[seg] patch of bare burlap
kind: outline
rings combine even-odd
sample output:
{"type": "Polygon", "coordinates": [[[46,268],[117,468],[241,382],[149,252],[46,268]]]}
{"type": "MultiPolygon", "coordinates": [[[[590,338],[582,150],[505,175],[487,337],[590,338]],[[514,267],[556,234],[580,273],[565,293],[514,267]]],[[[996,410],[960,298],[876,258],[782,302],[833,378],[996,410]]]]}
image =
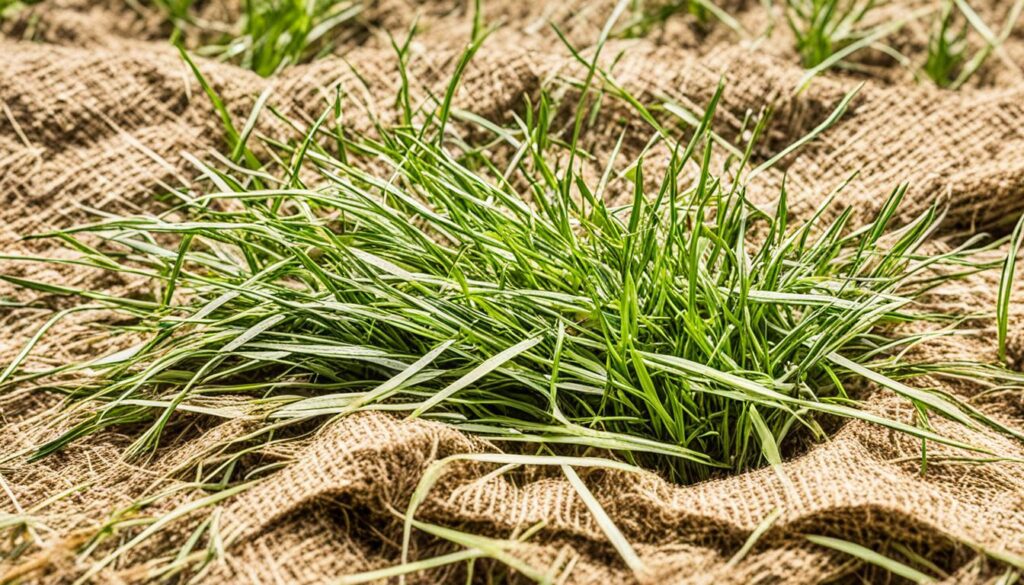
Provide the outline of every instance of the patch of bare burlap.
{"type": "MultiPolygon", "coordinates": [[[[453,464],[419,510],[417,519],[506,540],[541,522],[545,527],[527,541],[508,545],[511,554],[568,582],[811,582],[875,573],[802,538],[806,533],[833,536],[881,549],[897,542],[932,560],[956,582],[984,582],[998,573],[973,547],[1024,555],[1024,465],[1006,462],[975,465],[956,461],[953,451],[930,445],[927,473],[921,471],[919,442],[871,425],[851,421],[833,437],[780,466],[688,486],[673,485],[652,474],[580,473],[647,566],[641,575],[627,570],[565,478],[547,469],[521,469],[493,478],[487,465],[453,464]],[[735,556],[756,527],[777,510],[780,516],[744,556],[735,556]]],[[[265,480],[215,506],[182,518],[97,573],[95,582],[143,582],[173,559],[199,522],[214,520],[227,552],[199,575],[203,582],[315,583],[400,562],[401,512],[428,464],[447,455],[500,449],[440,424],[367,413],[309,429],[285,442],[253,443],[248,436],[266,423],[241,400],[211,399],[230,419],[184,414],[173,420],[155,457],[126,462],[121,455],[139,429],[114,427],[38,462],[27,463],[25,453],[60,430],[42,423],[66,411],[59,397],[27,386],[0,398],[1,512],[30,514],[37,522],[26,549],[0,564],[0,579],[59,583],[81,574],[123,542],[110,538],[85,557],[77,554],[106,522],[139,514],[157,517],[209,495],[189,483],[194,469],[250,447],[243,466],[275,466],[265,480]],[[161,494],[139,513],[132,503],[161,494]]],[[[133,4],[57,0],[27,9],[0,25],[0,243],[3,254],[68,255],[49,241],[21,241],[21,236],[89,219],[92,209],[136,213],[161,208],[157,195],[173,188],[203,189],[186,154],[202,159],[223,146],[220,124],[192,75],[164,40],[169,32],[161,19],[133,4]]],[[[1024,34],[1019,27],[970,88],[952,94],[909,82],[901,71],[877,56],[864,58],[874,70],[841,122],[752,185],[752,198],[771,204],[785,170],[795,218],[807,218],[824,195],[854,172],[860,172],[838,199],[864,222],[900,181],[912,184],[900,219],[909,219],[939,199],[949,206],[946,230],[989,229],[1002,233],[1024,210],[1024,83],[1020,69],[1024,34]]],[[[646,104],[668,101],[699,112],[723,75],[727,81],[715,131],[735,140],[747,114],[770,104],[774,111],[767,141],[755,155],[762,161],[820,123],[860,78],[836,73],[819,78],[805,92],[793,93],[803,73],[780,21],[776,41],[749,49],[720,26],[702,28],[680,15],[641,39],[610,42],[604,55],[612,77],[646,104]]],[[[231,65],[198,59],[197,63],[238,120],[244,120],[258,93],[273,85],[271,103],[300,127],[317,118],[339,89],[345,97],[344,123],[359,132],[372,130],[371,118],[391,119],[398,76],[391,47],[378,30],[404,31],[418,9],[421,25],[410,66],[415,101],[441,94],[471,27],[464,3],[431,2],[416,7],[392,0],[370,3],[356,25],[364,30],[333,56],[263,79],[231,65]]],[[[553,19],[581,47],[593,42],[611,7],[600,2],[556,3],[488,2],[488,18],[505,23],[474,60],[456,97],[456,105],[490,119],[507,120],[544,87],[566,87],[584,74],[544,23],[553,19]]],[[[59,333],[43,337],[27,367],[50,367],[106,353],[130,342],[102,330],[110,315],[87,310],[68,316],[59,333]]],[[[0,294],[28,306],[0,309],[0,355],[6,363],[47,317],[72,301],[5,287],[0,294]]],[[[622,132],[626,162],[638,154],[651,136],[624,107],[609,99],[583,138],[599,170],[622,132]]],[[[123,293],[146,285],[68,266],[1,261],[3,274],[123,293]]],[[[998,274],[986,273],[936,291],[929,303],[966,312],[991,311],[998,274]]],[[[1016,390],[979,395],[970,381],[918,381],[942,386],[1010,425],[1024,425],[1024,401],[1016,390]]],[[[980,319],[978,336],[945,339],[919,351],[950,358],[994,359],[993,324],[980,319]]],[[[1024,446],[1003,436],[937,421],[939,431],[1009,458],[1024,458],[1024,446]]],[[[898,398],[878,390],[867,399],[868,409],[910,422],[916,414],[898,398]]],[[[411,541],[412,558],[421,559],[453,550],[417,531],[411,541]]],[[[728,6],[750,31],[765,26],[758,1],[728,6]]],[[[1011,326],[1010,359],[1019,369],[1024,361],[1024,327],[1018,310],[1011,326]]],[[[458,564],[411,577],[424,583],[465,578],[466,565],[458,564]]],[[[896,40],[904,51],[922,47],[922,27],[908,26],[896,40]]],[[[206,18],[231,18],[238,6],[214,1],[201,6],[206,18]]],[[[265,114],[256,132],[273,137],[288,130],[265,114]]],[[[480,561],[475,575],[507,576],[499,564],[480,561]]],[[[1006,10],[994,2],[978,9],[995,23],[1006,10]]],[[[0,552],[10,556],[16,543],[3,541],[0,552]]]]}

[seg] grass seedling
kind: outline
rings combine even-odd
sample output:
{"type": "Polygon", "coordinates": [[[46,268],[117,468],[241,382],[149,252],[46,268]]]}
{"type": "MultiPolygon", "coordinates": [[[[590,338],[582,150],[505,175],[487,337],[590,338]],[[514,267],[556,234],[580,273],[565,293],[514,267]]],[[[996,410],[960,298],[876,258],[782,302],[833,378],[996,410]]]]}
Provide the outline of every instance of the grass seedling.
{"type": "Polygon", "coordinates": [[[787,22],[796,39],[797,49],[806,68],[812,68],[819,65],[839,50],[867,36],[870,31],[865,31],[860,25],[865,16],[874,6],[874,0],[787,0],[785,14],[787,22]]]}
{"type": "MultiPolygon", "coordinates": [[[[362,3],[355,1],[319,0],[247,0],[242,4],[239,22],[231,24],[233,30],[226,32],[223,28],[197,22],[193,13],[194,0],[156,0],[156,6],[174,26],[171,43],[178,45],[190,29],[201,32],[200,39],[205,36],[205,44],[194,51],[199,55],[230,61],[264,76],[269,76],[290,65],[312,60],[331,51],[340,38],[346,38],[341,28],[352,22],[362,9],[362,3]]],[[[359,29],[354,27],[347,37],[358,33],[359,29]]]]}
{"type": "Polygon", "coordinates": [[[950,0],[944,4],[941,12],[935,23],[929,40],[927,58],[923,68],[926,75],[939,87],[948,87],[956,83],[958,75],[966,60],[967,36],[967,24],[957,28],[953,25],[954,7],[954,1],[950,0]]]}
{"type": "Polygon", "coordinates": [[[354,18],[361,10],[361,2],[338,2],[330,0],[246,0],[241,23],[241,34],[234,36],[221,47],[208,47],[200,51],[201,54],[215,54],[221,58],[238,61],[241,66],[248,68],[263,76],[268,76],[289,65],[314,58],[318,54],[329,52],[334,43],[329,38],[340,26],[354,18]]]}
{"type": "Polygon", "coordinates": [[[747,35],[740,24],[725,11],[720,8],[711,0],[683,0],[657,1],[653,2],[641,0],[634,0],[630,6],[630,17],[624,24],[619,35],[628,38],[642,38],[647,36],[654,28],[662,25],[670,18],[680,15],[687,14],[693,17],[699,26],[707,26],[713,18],[732,29],[742,37],[747,35]]]}
{"type": "Polygon", "coordinates": [[[976,73],[1010,35],[1024,8],[1024,1],[1018,0],[1010,7],[1002,30],[998,35],[989,28],[975,11],[964,0],[951,0],[945,4],[934,26],[929,40],[927,57],[923,67],[924,72],[937,86],[950,89],[957,89],[976,73]],[[979,35],[984,43],[968,60],[968,32],[972,29],[979,35]],[[961,27],[956,29],[953,22],[960,13],[965,21],[961,27]]]}
{"type": "MultiPolygon", "coordinates": [[[[152,454],[184,413],[259,420],[245,441],[287,441],[275,433],[292,425],[314,426],[368,409],[440,421],[501,444],[536,448],[539,455],[496,453],[455,458],[501,465],[558,465],[627,565],[641,569],[639,558],[573,468],[588,466],[634,471],[642,466],[680,483],[781,462],[794,443],[826,437],[825,419],[852,418],[964,450],[979,450],[934,429],[936,417],[1021,437],[945,391],[918,384],[922,376],[966,378],[995,387],[1020,387],[1024,378],[996,364],[909,360],[908,350],[938,335],[963,335],[964,314],[914,312],[916,302],[937,286],[999,264],[979,262],[975,253],[994,247],[977,236],[948,251],[930,252],[926,244],[943,219],[935,206],[900,226],[894,221],[907,187],[897,186],[872,222],[854,227],[851,209],[829,211],[835,192],[805,222],[792,221],[783,187],[772,210],[749,202],[743,178],[758,174],[832,125],[850,103],[848,95],[813,134],[757,166],[750,161],[766,118],[756,121],[749,144],[726,148],[726,173],[711,165],[721,141],[710,131],[723,90],[720,86],[684,134],[661,125],[653,113],[595,64],[612,27],[609,22],[588,65],[587,75],[575,102],[560,103],[545,92],[507,127],[451,107],[460,74],[486,35],[479,29],[435,109],[411,104],[407,86],[395,101],[402,122],[363,134],[331,126],[330,111],[290,141],[270,140],[252,131],[267,94],[239,133],[216,93],[203,84],[223,119],[231,150],[222,167],[196,162],[209,189],[160,215],[108,216],[51,234],[78,253],[75,259],[4,258],[69,263],[149,279],[150,293],[129,297],[0,275],[9,282],[53,296],[79,296],[131,319],[125,329],[146,339],[127,351],[54,371],[86,370],[88,379],[42,387],[66,393],[71,406],[58,421],[65,432],[34,450],[38,459],[112,427],[134,433],[128,456],[152,454]],[[609,161],[598,183],[583,173],[587,98],[592,82],[601,82],[606,99],[620,99],[672,153],[655,181],[644,159],[609,161]],[[917,416],[896,418],[864,409],[857,393],[869,385],[902,397],[917,416]],[[507,159],[464,145],[464,123],[516,152],[507,159]],[[604,195],[611,187],[635,194],[628,206],[611,205],[604,195]],[[571,133],[551,126],[563,111],[576,111],[571,133]],[[907,322],[935,326],[930,333],[902,333],[907,322]],[[254,152],[266,153],[275,163],[259,169],[254,152]],[[229,409],[210,403],[227,395],[235,399],[229,409]],[[249,150],[246,139],[262,140],[261,148],[249,150]]],[[[402,566],[361,577],[387,576],[486,557],[514,564],[508,543],[418,522],[414,513],[449,459],[428,470],[407,509],[402,566]],[[427,561],[405,562],[413,527],[467,549],[427,561]]],[[[207,496],[179,508],[130,537],[89,569],[92,576],[173,522],[227,499],[273,473],[273,466],[234,475],[234,462],[249,446],[194,474],[207,496]]],[[[39,382],[46,373],[21,370],[32,346],[62,319],[58,314],[0,374],[0,390],[39,382]]],[[[199,532],[163,570],[171,576],[217,556],[199,546],[199,532]]]]}

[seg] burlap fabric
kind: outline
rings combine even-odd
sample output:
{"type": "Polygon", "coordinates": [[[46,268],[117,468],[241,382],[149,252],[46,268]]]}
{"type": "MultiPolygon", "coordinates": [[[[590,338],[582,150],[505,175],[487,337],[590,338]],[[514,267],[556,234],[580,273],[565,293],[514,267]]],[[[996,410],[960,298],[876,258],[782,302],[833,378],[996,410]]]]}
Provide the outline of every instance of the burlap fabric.
{"type": "MultiPolygon", "coordinates": [[[[1006,462],[981,465],[959,462],[951,451],[929,446],[931,461],[922,474],[918,441],[855,421],[842,426],[828,443],[810,447],[781,466],[689,486],[673,485],[652,474],[582,473],[588,485],[648,567],[641,575],[626,569],[564,476],[546,469],[521,469],[493,478],[490,465],[454,465],[432,492],[416,518],[505,540],[542,521],[542,531],[512,548],[513,554],[567,582],[817,582],[883,576],[809,541],[804,534],[831,535],[882,550],[896,542],[933,561],[954,582],[987,582],[1002,573],[978,548],[1024,556],[1024,465],[1006,462]],[[781,514],[746,556],[733,558],[756,527],[777,510],[781,514]]],[[[746,113],[770,104],[775,112],[761,160],[820,123],[850,88],[867,81],[845,117],[828,133],[759,178],[751,196],[769,203],[787,170],[794,217],[806,217],[825,193],[858,170],[839,203],[854,206],[859,221],[871,216],[898,181],[912,183],[901,217],[910,218],[939,198],[949,205],[946,234],[977,228],[1003,233],[1024,210],[1024,28],[1019,27],[969,87],[953,94],[912,82],[902,68],[865,55],[871,75],[826,74],[799,95],[793,91],[803,73],[781,20],[771,41],[745,47],[719,25],[701,29],[681,15],[639,39],[614,41],[605,49],[614,79],[647,104],[668,101],[699,110],[724,74],[728,82],[715,130],[733,139],[746,113]]],[[[133,212],[160,208],[155,193],[185,184],[201,190],[185,152],[202,159],[223,146],[220,124],[194,78],[165,40],[169,31],[159,17],[135,4],[51,1],[23,10],[0,26],[0,251],[7,254],[67,255],[49,241],[22,242],[18,237],[84,219],[91,208],[133,212]]],[[[404,509],[426,465],[448,454],[496,451],[498,447],[435,423],[365,413],[255,448],[245,464],[277,466],[267,480],[200,513],[186,516],[96,574],[95,582],[139,582],[173,558],[199,522],[214,517],[227,553],[196,576],[201,582],[316,583],[399,562],[401,523],[393,511],[404,509]]],[[[252,445],[247,436],[266,422],[239,400],[214,403],[236,413],[232,420],[184,413],[173,421],[158,453],[146,461],[125,461],[121,454],[139,429],[117,427],[40,461],[29,463],[23,453],[58,431],[42,423],[62,412],[61,398],[26,386],[0,397],[1,512],[30,514],[39,521],[28,549],[0,564],[0,579],[27,582],[70,582],[141,529],[129,527],[84,555],[78,553],[106,523],[139,515],[157,517],[207,495],[188,483],[197,464],[209,465],[252,445]],[[138,513],[130,504],[159,494],[138,513]]],[[[388,120],[398,79],[393,52],[380,30],[402,33],[418,11],[421,24],[410,67],[416,100],[442,92],[472,25],[465,4],[436,1],[416,6],[394,0],[369,4],[356,23],[366,31],[332,56],[265,79],[228,64],[199,59],[197,64],[240,121],[261,91],[273,84],[272,104],[301,126],[318,117],[340,86],[346,97],[345,125],[369,131],[371,116],[388,120]]],[[[554,20],[581,47],[593,42],[611,6],[575,1],[555,5],[487,2],[488,19],[505,23],[471,64],[455,104],[489,119],[504,120],[522,107],[523,97],[583,73],[545,23],[554,20]]],[[[98,328],[110,315],[87,311],[73,315],[35,350],[28,367],[51,366],[106,352],[125,342],[98,328]]],[[[0,351],[5,363],[63,300],[7,288],[0,294],[31,306],[0,309],[0,351]]],[[[625,128],[627,154],[637,154],[650,136],[625,108],[609,101],[583,139],[601,161],[625,128]]],[[[81,269],[1,261],[3,273],[125,292],[140,285],[81,269]]],[[[935,292],[930,302],[972,311],[992,311],[998,274],[987,273],[935,292]]],[[[993,323],[978,319],[979,335],[940,342],[921,350],[987,361],[995,355],[993,323]]],[[[1005,457],[1024,459],[1024,444],[1000,436],[938,421],[939,430],[1005,457]]],[[[1024,403],[1018,390],[978,395],[974,405],[1010,425],[1024,426],[1024,403]]],[[[879,390],[867,396],[868,409],[910,421],[915,412],[899,399],[879,390]]],[[[928,27],[911,23],[892,41],[914,58],[920,57],[928,27]]],[[[760,2],[735,2],[727,7],[752,32],[765,26],[760,2]]],[[[413,559],[449,552],[444,544],[417,532],[412,541],[413,559]]],[[[1011,358],[1020,369],[1024,342],[1019,309],[1011,324],[1011,358]]],[[[464,564],[411,577],[424,582],[465,579],[464,564]]],[[[978,392],[970,382],[920,381],[970,398],[978,392]]],[[[215,2],[201,5],[205,17],[229,20],[238,7],[215,2]]],[[[480,562],[475,577],[516,578],[496,564],[480,562]]],[[[996,2],[978,8],[982,16],[999,23],[1008,7],[996,2]]],[[[288,129],[264,115],[257,131],[271,137],[288,129]]],[[[14,542],[3,541],[0,551],[12,556],[14,542]]]]}

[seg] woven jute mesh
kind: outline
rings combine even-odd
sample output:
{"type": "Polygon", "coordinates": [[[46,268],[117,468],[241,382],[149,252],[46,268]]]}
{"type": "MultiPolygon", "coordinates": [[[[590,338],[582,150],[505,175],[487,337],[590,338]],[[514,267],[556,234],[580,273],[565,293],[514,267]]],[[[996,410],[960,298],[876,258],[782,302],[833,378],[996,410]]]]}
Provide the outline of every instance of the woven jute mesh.
{"type": "MultiPolygon", "coordinates": [[[[1024,466],[1008,460],[981,465],[957,459],[958,452],[929,444],[927,471],[922,469],[920,441],[864,423],[848,422],[826,442],[808,447],[779,466],[681,487],[650,473],[580,472],[588,486],[645,563],[643,574],[629,571],[561,472],[523,468],[493,477],[490,464],[452,464],[417,512],[417,519],[508,540],[541,523],[541,531],[509,548],[511,554],[567,582],[800,583],[884,577],[841,554],[809,543],[804,534],[830,535],[881,550],[895,542],[932,561],[953,582],[988,582],[1002,573],[979,549],[1024,556],[1024,466]],[[735,557],[755,529],[773,514],[780,514],[748,553],[735,557]]],[[[681,15],[637,39],[611,41],[604,53],[615,81],[645,103],[672,102],[700,112],[723,77],[727,82],[714,129],[729,140],[737,137],[748,114],[772,107],[772,121],[755,157],[762,160],[820,124],[851,88],[865,82],[844,117],[826,133],[762,175],[750,187],[754,201],[772,202],[785,176],[795,221],[809,216],[827,193],[858,170],[835,208],[854,207],[854,224],[869,219],[899,182],[911,183],[899,220],[913,218],[938,199],[949,210],[940,236],[982,229],[1004,234],[1024,209],[1024,27],[1020,23],[1003,46],[961,92],[941,91],[910,79],[902,66],[862,56],[864,73],[831,72],[796,93],[803,71],[782,23],[770,41],[747,47],[720,25],[699,26],[681,15]]],[[[225,146],[223,128],[193,75],[166,40],[171,29],[157,13],[135,3],[53,0],[21,9],[0,26],[0,252],[57,257],[70,254],[49,240],[22,240],[22,236],[86,220],[97,210],[144,214],[162,208],[158,194],[174,187],[202,188],[188,156],[203,159],[225,146]]],[[[199,523],[210,519],[225,543],[217,558],[193,578],[210,583],[319,583],[401,562],[401,515],[429,463],[449,455],[499,451],[498,447],[438,423],[363,412],[259,447],[245,465],[276,467],[265,481],[194,514],[185,514],[94,575],[93,582],[140,582],[174,557],[199,523]]],[[[39,461],[28,461],[28,451],[68,427],[46,423],[68,408],[59,395],[24,386],[0,397],[0,512],[29,513],[38,520],[28,547],[15,556],[12,541],[0,545],[9,561],[0,564],[0,581],[71,582],[142,529],[129,527],[94,550],[87,543],[109,522],[134,515],[158,518],[208,496],[186,471],[239,450],[265,421],[245,410],[245,400],[222,400],[214,405],[238,411],[232,420],[185,413],[173,419],[156,454],[143,460],[122,457],[140,429],[113,427],[39,461]]],[[[473,25],[466,2],[370,2],[352,27],[363,27],[331,55],[265,79],[230,64],[198,58],[196,63],[238,120],[244,120],[259,94],[271,86],[274,108],[300,126],[313,123],[339,91],[346,97],[344,124],[356,132],[372,132],[374,120],[397,120],[394,98],[400,79],[393,50],[382,30],[401,35],[420,17],[409,68],[415,101],[442,94],[473,25]]],[[[472,61],[454,105],[500,123],[523,109],[523,97],[586,74],[546,24],[555,21],[570,41],[584,47],[595,40],[612,7],[600,2],[521,3],[513,0],[486,3],[487,20],[504,23],[472,61]]],[[[39,342],[25,367],[50,367],[108,353],[127,343],[102,329],[112,317],[103,311],[82,311],[39,342]]],[[[4,286],[0,295],[28,306],[0,308],[0,359],[5,365],[54,310],[74,301],[4,286]]],[[[636,156],[650,138],[626,107],[609,100],[586,130],[582,143],[601,162],[625,131],[624,149],[636,156]]],[[[0,261],[6,275],[127,294],[145,284],[70,265],[0,261]]],[[[936,291],[927,302],[960,311],[992,313],[999,274],[983,272],[936,291]]],[[[1018,391],[979,393],[971,382],[923,380],[965,399],[1006,425],[1024,427],[1024,401],[1018,391]]],[[[994,325],[979,319],[977,336],[949,338],[917,350],[956,359],[991,361],[996,356],[994,325]]],[[[999,458],[1024,460],[1024,445],[1003,435],[936,420],[937,431],[988,450],[999,458]]],[[[910,423],[917,414],[909,404],[886,391],[865,393],[865,409],[910,423]]],[[[891,42],[917,59],[927,42],[927,25],[911,22],[891,42]]],[[[751,31],[765,26],[761,2],[720,3],[751,31]]],[[[1024,319],[1017,308],[1011,316],[1009,358],[1018,370],[1024,361],[1024,319]]],[[[422,559],[452,551],[451,546],[415,531],[409,558],[422,559]]],[[[409,576],[413,582],[464,581],[465,563],[409,576]]],[[[198,5],[203,18],[230,20],[238,15],[237,3],[209,2],[198,5]]],[[[477,562],[475,578],[517,579],[497,562],[477,562]]],[[[271,137],[290,131],[281,121],[262,115],[255,133],[271,137]]],[[[1010,4],[994,1],[977,7],[982,17],[1001,23],[1010,4]]],[[[897,5],[886,9],[902,15],[913,7],[897,5]]]]}

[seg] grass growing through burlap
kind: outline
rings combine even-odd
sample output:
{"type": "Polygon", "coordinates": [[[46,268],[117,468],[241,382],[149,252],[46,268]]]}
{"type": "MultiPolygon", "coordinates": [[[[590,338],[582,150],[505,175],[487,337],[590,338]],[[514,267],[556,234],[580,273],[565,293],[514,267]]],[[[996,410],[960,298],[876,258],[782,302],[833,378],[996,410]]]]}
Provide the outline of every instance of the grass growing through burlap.
{"type": "Polygon", "coordinates": [[[1006,41],[1024,10],[1024,1],[1017,0],[1008,8],[1001,30],[997,33],[991,29],[966,0],[948,0],[923,5],[899,17],[870,26],[866,24],[869,15],[879,4],[872,0],[788,0],[785,4],[785,19],[794,38],[795,49],[808,71],[797,87],[803,87],[813,77],[830,68],[837,67],[855,71],[862,68],[846,60],[855,52],[868,48],[881,51],[912,70],[915,78],[929,80],[939,87],[956,90],[963,86],[1006,41]],[[884,42],[887,37],[909,23],[927,17],[932,23],[923,61],[917,63],[884,42]],[[968,39],[972,30],[977,40],[968,39]],[[972,43],[979,46],[972,52],[972,43]]]}
{"type": "MultiPolygon", "coordinates": [[[[630,568],[640,561],[572,467],[650,468],[677,482],[700,481],[713,473],[779,464],[795,435],[824,439],[823,417],[857,419],[967,451],[977,449],[933,430],[933,417],[1021,436],[939,389],[914,385],[914,375],[970,377],[982,383],[1021,385],[1021,377],[996,364],[923,362],[906,359],[909,349],[938,335],[959,335],[967,315],[914,312],[914,303],[936,287],[996,265],[976,261],[976,253],[999,244],[976,237],[946,252],[925,246],[943,218],[936,206],[900,226],[893,222],[907,187],[896,187],[873,221],[853,227],[851,209],[832,210],[833,192],[807,222],[790,224],[785,187],[769,209],[747,200],[746,178],[766,171],[792,148],[755,167],[750,154],[769,117],[759,117],[750,140],[717,169],[711,127],[723,87],[687,131],[662,126],[657,116],[576,51],[587,72],[569,129],[556,126],[561,108],[544,95],[506,127],[451,108],[461,73],[483,39],[476,36],[444,96],[428,108],[412,109],[407,86],[400,91],[401,122],[362,136],[326,121],[342,109],[340,100],[295,142],[263,141],[273,160],[265,169],[247,168],[257,157],[245,144],[253,124],[236,131],[225,111],[234,162],[216,168],[197,162],[210,187],[206,195],[176,194],[181,203],[163,215],[112,216],[50,234],[81,254],[74,263],[151,280],[152,294],[128,297],[5,276],[9,282],[48,294],[79,296],[132,318],[125,330],[147,340],[116,355],[43,373],[19,369],[32,344],[0,375],[0,390],[55,374],[86,370],[87,382],[46,388],[67,393],[71,407],[56,425],[71,421],[70,429],[31,454],[41,458],[109,428],[140,429],[126,455],[141,457],[156,450],[173,418],[187,412],[232,418],[239,409],[210,406],[217,397],[241,397],[266,432],[371,410],[438,420],[505,445],[523,444],[539,455],[466,455],[459,458],[496,464],[559,465],[630,568]],[[599,178],[585,178],[579,160],[593,158],[581,145],[596,79],[608,95],[629,104],[673,154],[654,182],[643,159],[619,161],[621,138],[599,178]],[[848,390],[869,384],[902,397],[918,412],[914,420],[897,420],[869,410],[848,390]],[[462,142],[454,125],[475,125],[513,154],[502,160],[462,142]],[[631,204],[610,205],[608,190],[631,184],[631,204]],[[908,333],[907,323],[934,323],[929,333],[908,333]]],[[[489,539],[415,521],[413,512],[443,468],[433,466],[409,506],[405,549],[412,527],[467,547],[465,552],[394,568],[381,577],[489,555],[531,577],[536,573],[489,539]]],[[[220,478],[199,483],[213,493],[151,524],[93,567],[89,576],[178,518],[246,489],[260,474],[235,477],[229,465],[220,478]]],[[[850,103],[847,95],[830,118],[795,147],[826,131],[850,103]]],[[[165,569],[179,572],[191,548],[165,569]]]]}
{"type": "Polygon", "coordinates": [[[817,66],[840,50],[868,36],[869,31],[861,24],[867,14],[876,4],[875,0],[787,0],[785,4],[785,16],[788,25],[795,38],[796,48],[802,59],[805,67],[810,68],[817,66]]]}
{"type": "MultiPolygon", "coordinates": [[[[7,277],[9,281],[48,293],[80,295],[133,316],[149,340],[132,351],[88,366],[98,374],[90,383],[68,390],[74,400],[99,405],[90,416],[37,452],[39,458],[114,424],[149,423],[128,451],[135,456],[154,450],[174,413],[194,400],[218,394],[255,394],[270,420],[302,420],[375,409],[440,420],[495,440],[603,449],[683,483],[705,479],[715,469],[743,470],[779,460],[782,447],[797,430],[822,440],[822,415],[862,419],[927,440],[971,448],[931,430],[930,416],[1006,430],[974,409],[937,390],[913,387],[900,380],[920,370],[942,375],[942,364],[909,367],[902,354],[935,334],[898,334],[894,326],[914,321],[937,321],[954,335],[961,315],[912,313],[913,302],[934,287],[990,265],[973,263],[978,238],[948,252],[928,253],[923,246],[942,218],[936,207],[898,228],[890,225],[906,189],[897,187],[872,223],[852,228],[850,209],[826,216],[830,197],[808,222],[790,226],[784,187],[773,210],[760,209],[746,200],[743,176],[763,171],[772,161],[748,170],[751,149],[766,117],[725,178],[713,173],[711,124],[721,87],[686,143],[676,143],[667,169],[650,192],[642,158],[629,164],[633,203],[612,208],[605,197],[615,160],[597,182],[584,180],[574,159],[587,155],[577,146],[587,109],[581,100],[569,144],[553,142],[552,105],[545,96],[509,129],[485,124],[516,153],[503,168],[480,151],[451,149],[444,140],[458,75],[444,98],[420,125],[378,126],[374,136],[352,136],[320,124],[294,144],[274,143],[284,173],[220,171],[203,166],[214,191],[160,216],[112,217],[52,234],[81,252],[80,264],[151,278],[158,289],[150,298],[123,298],[7,277]],[[847,387],[871,382],[905,398],[921,412],[915,425],[861,409],[847,387]],[[106,245],[88,245],[81,234],[97,235],[106,245]],[[317,188],[308,187],[304,171],[317,175],[317,188]],[[376,161],[372,172],[355,161],[376,161]]],[[[1016,382],[1013,374],[989,364],[958,364],[949,373],[1016,382]]],[[[673,139],[634,98],[640,114],[667,140],[673,139]]],[[[0,382],[25,380],[11,364],[0,382]]],[[[591,64],[585,86],[603,73],[591,64]]],[[[829,120],[842,114],[849,95],[829,120]]]]}
{"type": "Polygon", "coordinates": [[[965,0],[949,0],[943,4],[941,11],[934,20],[929,38],[926,58],[922,70],[929,79],[939,87],[957,89],[973,76],[1010,35],[1024,8],[1024,2],[1017,0],[1009,9],[1002,29],[998,35],[990,29],[965,0]],[[973,29],[981,39],[982,45],[971,56],[967,33],[973,29]],[[957,16],[962,17],[962,22],[957,23],[957,16]]]}
{"type": "Polygon", "coordinates": [[[237,60],[241,66],[248,68],[263,76],[268,76],[291,64],[314,59],[319,55],[330,53],[335,43],[347,36],[343,30],[362,9],[362,4],[357,2],[339,2],[335,0],[293,0],[270,2],[263,0],[246,0],[241,22],[241,34],[233,34],[221,46],[205,46],[201,53],[227,60],[237,60]]]}
{"type": "Polygon", "coordinates": [[[714,20],[720,22],[734,31],[741,38],[747,36],[747,32],[729,13],[710,0],[632,0],[630,4],[627,16],[618,34],[627,38],[643,38],[649,35],[655,27],[662,26],[668,19],[684,14],[691,16],[700,27],[706,27],[714,20]]]}
{"type": "Polygon", "coordinates": [[[197,54],[232,62],[263,76],[269,76],[292,64],[309,61],[331,52],[336,45],[361,32],[361,27],[351,25],[364,6],[361,2],[332,0],[245,0],[241,3],[238,20],[225,30],[224,25],[200,20],[195,14],[195,0],[153,0],[155,6],[173,26],[171,44],[178,44],[190,33],[205,40],[197,50],[197,54]]]}

